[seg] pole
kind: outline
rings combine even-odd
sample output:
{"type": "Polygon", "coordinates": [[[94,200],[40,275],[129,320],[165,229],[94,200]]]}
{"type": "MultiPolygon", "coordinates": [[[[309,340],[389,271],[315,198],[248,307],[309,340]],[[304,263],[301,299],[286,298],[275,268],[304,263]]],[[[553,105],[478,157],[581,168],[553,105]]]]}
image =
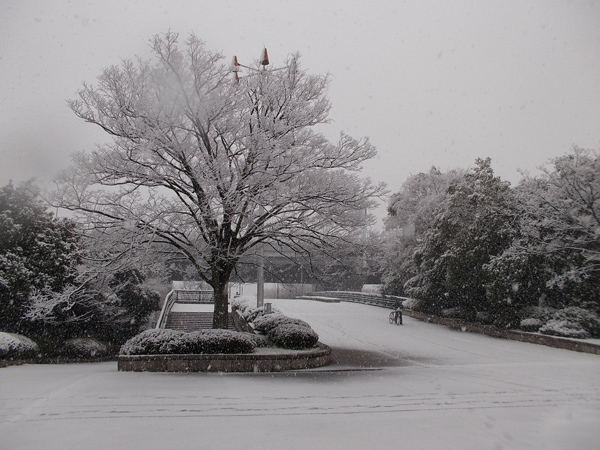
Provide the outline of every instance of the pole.
{"type": "Polygon", "coordinates": [[[257,273],[257,307],[262,307],[264,304],[264,248],[261,243],[259,251],[259,263],[257,273]]]}

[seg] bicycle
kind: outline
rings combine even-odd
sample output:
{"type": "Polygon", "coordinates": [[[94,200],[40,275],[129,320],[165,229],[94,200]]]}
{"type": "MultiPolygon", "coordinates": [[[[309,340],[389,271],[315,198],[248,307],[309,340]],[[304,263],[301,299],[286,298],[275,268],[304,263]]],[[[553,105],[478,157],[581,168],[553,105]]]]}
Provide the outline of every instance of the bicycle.
{"type": "Polygon", "coordinates": [[[392,324],[401,325],[402,323],[402,311],[398,310],[395,310],[389,313],[389,323],[392,324]]]}

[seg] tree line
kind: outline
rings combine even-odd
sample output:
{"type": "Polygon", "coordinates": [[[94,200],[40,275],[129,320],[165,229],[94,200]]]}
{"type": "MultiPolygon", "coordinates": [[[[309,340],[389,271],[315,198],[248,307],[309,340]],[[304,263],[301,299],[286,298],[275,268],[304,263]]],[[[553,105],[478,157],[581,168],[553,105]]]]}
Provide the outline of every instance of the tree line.
{"type": "MultiPolygon", "coordinates": [[[[522,320],[541,318],[542,322],[551,320],[552,312],[561,311],[584,318],[578,322],[591,322],[588,332],[597,335],[597,319],[600,309],[600,160],[596,152],[576,147],[570,153],[552,160],[537,177],[524,174],[519,184],[514,187],[493,174],[490,159],[478,159],[470,170],[452,170],[444,173],[434,167],[428,172],[411,176],[390,199],[385,231],[381,238],[383,259],[381,263],[382,279],[387,293],[408,296],[418,301],[416,308],[429,313],[445,315],[507,327],[519,327],[522,320]]],[[[556,326],[570,327],[568,320],[557,320],[556,326]]]]}
{"type": "MultiPolygon", "coordinates": [[[[117,345],[137,333],[145,326],[149,314],[157,309],[159,297],[155,290],[144,282],[149,271],[140,265],[130,264],[106,264],[99,240],[85,237],[76,221],[66,218],[57,218],[41,198],[39,189],[32,181],[18,186],[11,183],[0,188],[0,331],[13,332],[33,337],[40,342],[48,342],[49,347],[73,337],[93,337],[117,345]]],[[[53,348],[45,348],[51,354],[53,348]]]]}

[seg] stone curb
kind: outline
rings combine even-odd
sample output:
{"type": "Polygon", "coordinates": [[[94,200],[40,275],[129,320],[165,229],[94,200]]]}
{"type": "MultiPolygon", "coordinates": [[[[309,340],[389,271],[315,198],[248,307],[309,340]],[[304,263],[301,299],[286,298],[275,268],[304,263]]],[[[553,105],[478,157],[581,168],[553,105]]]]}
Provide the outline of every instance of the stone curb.
{"type": "Polygon", "coordinates": [[[592,343],[560,337],[525,332],[514,330],[503,329],[487,325],[476,324],[460,320],[438,317],[410,310],[403,310],[404,315],[423,321],[447,326],[451,328],[465,332],[474,332],[494,337],[513,340],[569,350],[600,355],[600,345],[592,343]]]}
{"type": "Polygon", "coordinates": [[[39,358],[17,359],[0,359],[0,368],[19,365],[30,364],[44,364],[49,365],[56,364],[94,363],[112,361],[116,361],[117,356],[107,356],[105,357],[77,358],[71,357],[45,357],[39,358]]]}
{"type": "Polygon", "coordinates": [[[275,372],[289,370],[296,370],[319,367],[327,365],[331,362],[331,348],[319,342],[315,350],[289,353],[255,354],[195,354],[173,355],[119,355],[118,360],[118,371],[147,372],[275,372]]]}

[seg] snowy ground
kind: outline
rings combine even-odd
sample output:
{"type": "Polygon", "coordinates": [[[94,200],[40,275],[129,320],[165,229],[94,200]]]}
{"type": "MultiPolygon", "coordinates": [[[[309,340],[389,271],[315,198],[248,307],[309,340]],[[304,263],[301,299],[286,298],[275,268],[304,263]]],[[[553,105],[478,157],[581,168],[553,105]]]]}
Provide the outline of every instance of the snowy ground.
{"type": "Polygon", "coordinates": [[[600,449],[600,356],[590,355],[456,331],[407,318],[402,326],[388,325],[386,309],[347,303],[326,303],[292,300],[272,300],[273,305],[288,315],[309,321],[325,343],[334,348],[334,363],[330,366],[309,371],[269,374],[184,374],[116,372],[116,363],[65,365],[24,365],[0,369],[0,450],[41,449],[357,449],[565,449],[600,449]]]}

